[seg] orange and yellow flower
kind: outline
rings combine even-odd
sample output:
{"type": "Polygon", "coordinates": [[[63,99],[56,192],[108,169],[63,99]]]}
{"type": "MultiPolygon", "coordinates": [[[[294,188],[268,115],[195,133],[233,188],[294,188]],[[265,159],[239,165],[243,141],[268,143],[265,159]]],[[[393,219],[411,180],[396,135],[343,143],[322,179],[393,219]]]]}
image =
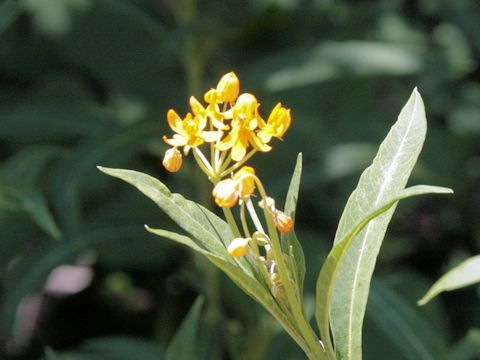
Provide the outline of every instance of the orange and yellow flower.
{"type": "Polygon", "coordinates": [[[163,140],[168,144],[175,147],[180,147],[185,146],[185,150],[188,151],[190,147],[196,147],[206,142],[214,142],[219,140],[222,136],[222,131],[205,131],[207,124],[207,120],[205,117],[197,116],[193,117],[191,113],[188,113],[184,119],[182,120],[175,110],[172,109],[168,111],[167,116],[168,124],[175,133],[172,138],[163,137],[163,140]]]}

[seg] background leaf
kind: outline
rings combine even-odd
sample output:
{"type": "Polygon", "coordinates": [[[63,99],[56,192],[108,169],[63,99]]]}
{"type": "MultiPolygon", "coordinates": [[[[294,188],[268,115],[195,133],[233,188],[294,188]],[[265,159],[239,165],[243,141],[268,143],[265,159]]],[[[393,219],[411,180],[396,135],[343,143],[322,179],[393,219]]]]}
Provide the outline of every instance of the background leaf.
{"type": "Polygon", "coordinates": [[[461,288],[480,282],[480,255],[468,259],[449,271],[439,279],[434,284],[422,298],[418,302],[419,305],[424,305],[440,293],[444,291],[449,291],[461,288]]]}
{"type": "Polygon", "coordinates": [[[201,310],[205,300],[200,296],[192,306],[175,335],[166,351],[165,358],[167,360],[172,360],[191,359],[198,358],[197,342],[200,322],[201,310]]]}

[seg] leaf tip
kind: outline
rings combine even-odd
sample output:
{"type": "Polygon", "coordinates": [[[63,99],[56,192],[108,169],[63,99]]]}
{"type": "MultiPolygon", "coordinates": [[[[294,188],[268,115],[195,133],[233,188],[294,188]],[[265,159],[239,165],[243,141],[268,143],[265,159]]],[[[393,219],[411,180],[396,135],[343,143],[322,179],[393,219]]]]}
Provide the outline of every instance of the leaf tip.
{"type": "Polygon", "coordinates": [[[417,301],[417,305],[420,306],[422,306],[426,304],[430,299],[426,296],[417,301]]]}

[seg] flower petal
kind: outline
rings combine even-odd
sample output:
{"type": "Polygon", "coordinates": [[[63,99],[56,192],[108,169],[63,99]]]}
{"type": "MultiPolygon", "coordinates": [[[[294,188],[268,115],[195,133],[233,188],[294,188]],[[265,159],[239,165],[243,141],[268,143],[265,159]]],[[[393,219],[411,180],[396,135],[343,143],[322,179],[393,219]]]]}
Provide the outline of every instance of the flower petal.
{"type": "Polygon", "coordinates": [[[186,145],[188,141],[187,140],[185,137],[176,134],[172,137],[174,138],[169,139],[165,136],[164,135],[162,139],[168,144],[175,147],[180,147],[186,145]]]}
{"type": "Polygon", "coordinates": [[[240,135],[235,142],[232,148],[231,153],[232,159],[237,162],[243,159],[246,154],[246,150],[248,145],[248,140],[246,134],[245,135],[243,131],[238,135],[240,135]]]}
{"type": "Polygon", "coordinates": [[[272,147],[266,144],[254,133],[248,133],[248,140],[253,147],[257,150],[263,152],[267,152],[271,150],[273,148],[272,147]]]}
{"type": "Polygon", "coordinates": [[[172,130],[178,133],[184,133],[182,126],[182,120],[175,110],[171,109],[167,112],[167,119],[168,123],[172,130]]]}
{"type": "Polygon", "coordinates": [[[221,139],[223,132],[219,131],[201,131],[199,135],[207,142],[215,142],[221,139]]]}

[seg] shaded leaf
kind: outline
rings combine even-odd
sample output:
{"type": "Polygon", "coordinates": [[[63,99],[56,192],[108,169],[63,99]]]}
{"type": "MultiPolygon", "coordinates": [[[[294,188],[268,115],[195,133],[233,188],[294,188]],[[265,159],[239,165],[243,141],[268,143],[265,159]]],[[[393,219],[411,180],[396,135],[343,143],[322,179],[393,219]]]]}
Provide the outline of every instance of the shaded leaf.
{"type": "Polygon", "coordinates": [[[346,77],[388,75],[395,76],[408,75],[417,73],[423,68],[421,53],[418,48],[382,42],[364,41],[351,41],[337,42],[331,41],[322,43],[308,50],[295,50],[276,55],[270,59],[263,60],[250,69],[249,77],[263,80],[265,88],[270,91],[281,91],[285,90],[346,77]]]}
{"type": "Polygon", "coordinates": [[[17,1],[13,0],[5,0],[0,6],[0,33],[6,29],[17,17],[21,13],[21,9],[17,1]]]}
{"type": "Polygon", "coordinates": [[[22,211],[27,213],[37,225],[53,238],[60,239],[61,233],[48,207],[46,199],[40,191],[30,186],[6,182],[0,182],[0,207],[8,211],[22,211]]]}
{"type": "Polygon", "coordinates": [[[390,339],[395,346],[395,352],[399,354],[401,358],[406,359],[429,360],[446,359],[447,350],[446,345],[446,340],[441,337],[436,328],[431,326],[431,323],[418,312],[418,309],[408,303],[401,296],[381,282],[376,282],[376,285],[372,287],[370,294],[367,315],[378,327],[381,332],[390,339]]]}
{"type": "Polygon", "coordinates": [[[418,301],[418,305],[424,305],[440,293],[444,291],[450,291],[458,289],[480,282],[480,255],[478,255],[468,259],[449,271],[437,280],[424,296],[423,298],[418,301]]]}
{"type": "Polygon", "coordinates": [[[180,360],[197,359],[197,343],[200,320],[200,315],[202,307],[204,303],[204,298],[200,296],[196,300],[189,311],[166,350],[165,359],[168,360],[180,360]]]}
{"type": "Polygon", "coordinates": [[[466,336],[459,341],[451,350],[448,357],[449,359],[462,360],[470,360],[476,358],[480,355],[480,330],[477,328],[473,328],[468,332],[466,336]]]}

